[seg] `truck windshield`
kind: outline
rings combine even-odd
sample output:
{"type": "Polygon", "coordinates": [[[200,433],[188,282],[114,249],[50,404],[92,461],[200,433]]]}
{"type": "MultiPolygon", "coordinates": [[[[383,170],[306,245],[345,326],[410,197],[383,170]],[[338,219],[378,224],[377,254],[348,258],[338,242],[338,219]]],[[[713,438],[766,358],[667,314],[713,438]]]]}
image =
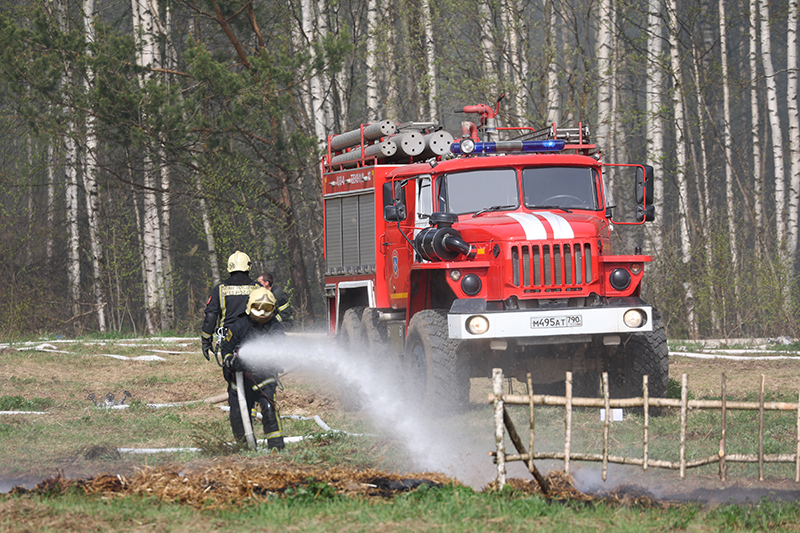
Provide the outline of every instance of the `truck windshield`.
{"type": "Polygon", "coordinates": [[[525,168],[522,173],[522,178],[525,207],[533,208],[555,207],[569,209],[586,209],[597,210],[598,202],[593,169],[584,167],[536,167],[534,168],[525,168]]]}
{"type": "Polygon", "coordinates": [[[484,209],[491,210],[498,210],[502,209],[513,210],[519,206],[519,196],[517,178],[517,173],[515,169],[486,169],[453,173],[446,176],[439,191],[439,206],[444,211],[460,214],[476,212],[484,209]]]}

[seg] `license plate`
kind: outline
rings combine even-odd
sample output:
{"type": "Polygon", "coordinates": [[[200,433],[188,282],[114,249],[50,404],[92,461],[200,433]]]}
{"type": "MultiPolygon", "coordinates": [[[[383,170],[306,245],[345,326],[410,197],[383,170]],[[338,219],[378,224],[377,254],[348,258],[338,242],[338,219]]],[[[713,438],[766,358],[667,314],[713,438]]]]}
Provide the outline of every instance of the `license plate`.
{"type": "Polygon", "coordinates": [[[573,327],[578,327],[582,326],[582,315],[568,315],[570,316],[531,318],[531,329],[550,328],[573,327]]]}

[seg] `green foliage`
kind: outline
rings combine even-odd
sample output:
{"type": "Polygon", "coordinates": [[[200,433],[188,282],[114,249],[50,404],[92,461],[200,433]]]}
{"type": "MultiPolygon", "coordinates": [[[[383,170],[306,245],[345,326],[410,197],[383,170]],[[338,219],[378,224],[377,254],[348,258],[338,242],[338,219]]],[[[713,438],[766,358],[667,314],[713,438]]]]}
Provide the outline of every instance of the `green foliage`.
{"type": "MultiPolygon", "coordinates": [[[[681,393],[682,387],[680,381],[669,377],[667,388],[667,398],[677,399],[681,399],[681,393]]],[[[694,394],[691,390],[687,390],[687,399],[690,400],[696,399],[694,394]]]]}
{"type": "Polygon", "coordinates": [[[0,396],[0,411],[42,411],[52,407],[53,401],[49,399],[36,397],[30,399],[26,399],[20,396],[0,396]]]}
{"type": "Polygon", "coordinates": [[[306,479],[306,484],[287,488],[284,494],[288,502],[295,504],[306,504],[310,501],[329,499],[334,499],[338,497],[335,488],[326,482],[314,480],[311,476],[306,479]]]}

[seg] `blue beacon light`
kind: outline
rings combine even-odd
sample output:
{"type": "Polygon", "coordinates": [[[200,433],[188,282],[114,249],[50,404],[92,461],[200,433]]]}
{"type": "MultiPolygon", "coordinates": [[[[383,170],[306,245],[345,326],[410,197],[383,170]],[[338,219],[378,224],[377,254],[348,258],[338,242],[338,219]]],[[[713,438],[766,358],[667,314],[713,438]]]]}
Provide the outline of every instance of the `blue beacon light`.
{"type": "Polygon", "coordinates": [[[565,140],[540,140],[518,141],[480,142],[475,143],[468,139],[464,139],[471,142],[455,142],[451,144],[451,152],[454,154],[460,154],[467,155],[473,153],[480,153],[489,154],[507,152],[527,152],[527,153],[560,151],[564,149],[565,145],[565,140]]]}

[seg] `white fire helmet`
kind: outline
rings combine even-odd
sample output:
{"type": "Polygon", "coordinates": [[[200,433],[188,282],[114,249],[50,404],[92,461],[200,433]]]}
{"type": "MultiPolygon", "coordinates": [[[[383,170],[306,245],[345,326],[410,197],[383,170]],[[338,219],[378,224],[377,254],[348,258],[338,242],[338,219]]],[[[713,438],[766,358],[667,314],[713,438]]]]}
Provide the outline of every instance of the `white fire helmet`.
{"type": "Polygon", "coordinates": [[[229,257],[228,262],[228,266],[227,268],[229,273],[236,271],[240,271],[247,272],[250,270],[251,261],[248,255],[240,251],[237,251],[229,257]]]}
{"type": "Polygon", "coordinates": [[[255,322],[264,323],[269,321],[273,317],[276,299],[272,292],[265,288],[259,287],[251,292],[247,303],[246,312],[255,322]]]}

